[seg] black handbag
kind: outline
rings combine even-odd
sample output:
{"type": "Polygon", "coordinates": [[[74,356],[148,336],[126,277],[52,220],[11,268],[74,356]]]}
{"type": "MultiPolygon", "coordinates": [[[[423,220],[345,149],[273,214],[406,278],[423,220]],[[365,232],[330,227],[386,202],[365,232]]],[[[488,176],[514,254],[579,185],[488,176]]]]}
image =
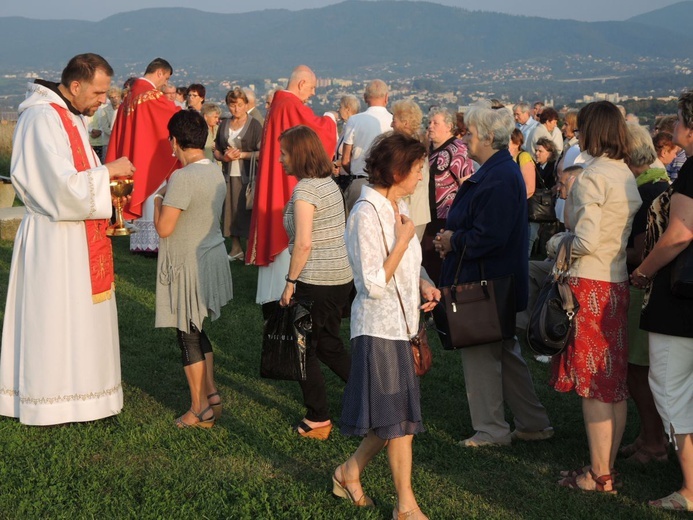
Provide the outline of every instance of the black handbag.
{"type": "Polygon", "coordinates": [[[572,245],[575,235],[569,234],[562,240],[557,253],[556,263],[552,271],[544,282],[531,313],[527,330],[527,341],[532,350],[541,355],[554,356],[562,352],[571,336],[574,328],[574,318],[580,307],[569,285],[568,274],[571,263],[572,245]]]}
{"type": "Polygon", "coordinates": [[[480,272],[480,281],[459,284],[458,279],[466,248],[459,261],[453,284],[448,287],[441,287],[441,301],[433,310],[433,316],[440,339],[444,349],[452,350],[497,342],[514,337],[516,316],[514,279],[513,274],[494,279],[486,279],[483,261],[479,262],[480,272]]]}
{"type": "Polygon", "coordinates": [[[277,305],[274,312],[264,324],[260,374],[264,378],[299,381],[306,381],[306,354],[310,339],[310,335],[312,328],[312,321],[310,312],[311,304],[307,302],[292,301],[288,307],[277,305]]]}
{"type": "Polygon", "coordinates": [[[532,222],[554,222],[557,220],[555,210],[555,201],[552,189],[547,188],[541,175],[537,171],[536,176],[537,181],[534,194],[528,200],[528,219],[532,222]]]}
{"type": "Polygon", "coordinates": [[[685,250],[680,253],[674,261],[671,273],[671,290],[673,295],[678,298],[689,299],[693,299],[693,243],[690,243],[685,250]]]}

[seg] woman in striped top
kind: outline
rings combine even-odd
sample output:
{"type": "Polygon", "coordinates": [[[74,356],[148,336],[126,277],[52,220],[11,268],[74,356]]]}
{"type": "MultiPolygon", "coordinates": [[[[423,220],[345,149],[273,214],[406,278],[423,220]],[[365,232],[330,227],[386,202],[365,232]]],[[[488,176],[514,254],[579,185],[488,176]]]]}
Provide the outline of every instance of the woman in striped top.
{"type": "Polygon", "coordinates": [[[322,361],[346,383],[351,367],[351,359],[339,335],[341,318],[349,303],[349,296],[353,287],[353,277],[347,254],[344,238],[345,224],[345,209],[341,191],[332,178],[332,164],[316,133],[307,126],[300,125],[283,132],[280,137],[280,161],[288,174],[300,179],[284,212],[284,226],[289,238],[290,266],[280,304],[287,307],[292,299],[312,301],[312,338],[306,355],[306,380],[299,382],[307,411],[305,417],[295,428],[301,436],[326,440],[332,428],[327,401],[324,379],[318,361],[322,361]]]}

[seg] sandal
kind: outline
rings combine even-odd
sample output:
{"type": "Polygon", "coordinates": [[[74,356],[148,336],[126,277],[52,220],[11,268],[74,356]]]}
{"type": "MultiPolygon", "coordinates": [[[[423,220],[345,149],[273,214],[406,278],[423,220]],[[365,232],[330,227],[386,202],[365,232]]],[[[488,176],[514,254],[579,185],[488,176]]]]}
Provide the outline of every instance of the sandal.
{"type": "Polygon", "coordinates": [[[588,469],[590,476],[596,485],[594,490],[585,488],[579,485],[578,480],[578,476],[566,477],[558,482],[559,486],[571,489],[577,489],[588,492],[596,491],[602,493],[615,494],[619,493],[614,488],[613,476],[610,474],[598,476],[590,469],[588,469]],[[610,489],[605,488],[608,484],[612,488],[610,489]]]}
{"type": "Polygon", "coordinates": [[[301,420],[295,427],[294,429],[300,436],[308,438],[312,438],[320,440],[326,440],[329,436],[333,426],[331,422],[327,425],[319,427],[313,428],[306,424],[305,420],[301,420]]]}
{"type": "MultiPolygon", "coordinates": [[[[588,464],[585,466],[572,471],[568,470],[561,470],[558,475],[563,479],[574,479],[589,472],[591,468],[588,464]]],[[[617,478],[620,474],[613,468],[611,474],[613,481],[613,487],[619,489],[623,487],[623,481],[617,478]]]]}
{"type": "Polygon", "coordinates": [[[332,477],[333,487],[332,494],[339,498],[343,498],[349,500],[354,505],[358,507],[375,507],[373,500],[364,493],[356,500],[352,494],[347,488],[347,484],[358,483],[361,481],[357,480],[346,481],[344,478],[344,472],[342,464],[336,470],[332,477]],[[338,470],[342,473],[342,478],[338,480],[335,475],[338,470]]]}
{"type": "Polygon", "coordinates": [[[183,422],[183,416],[178,417],[175,421],[175,425],[180,429],[195,427],[208,429],[214,425],[215,421],[215,417],[211,406],[209,406],[197,414],[192,409],[188,410],[198,419],[198,423],[190,424],[183,422]],[[212,412],[212,416],[208,419],[204,419],[205,414],[209,411],[212,412]]]}
{"type": "Polygon", "coordinates": [[[397,507],[393,511],[392,520],[428,520],[428,517],[422,512],[420,508],[408,511],[404,513],[399,513],[397,507]]]}
{"type": "Polygon", "coordinates": [[[669,495],[661,499],[650,501],[648,503],[651,507],[668,510],[679,511],[693,511],[693,501],[689,500],[678,492],[674,492],[669,495]]]}
{"type": "Polygon", "coordinates": [[[207,395],[208,402],[214,413],[215,419],[219,419],[222,413],[223,408],[220,395],[218,391],[207,395]],[[214,397],[219,397],[219,402],[215,403],[209,402],[214,397]]]}

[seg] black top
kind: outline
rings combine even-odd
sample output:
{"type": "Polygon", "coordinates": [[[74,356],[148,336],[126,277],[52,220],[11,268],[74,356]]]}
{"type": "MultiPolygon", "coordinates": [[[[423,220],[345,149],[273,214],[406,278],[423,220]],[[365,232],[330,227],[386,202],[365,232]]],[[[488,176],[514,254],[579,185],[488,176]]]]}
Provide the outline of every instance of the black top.
{"type": "MultiPolygon", "coordinates": [[[[640,328],[646,331],[680,337],[693,338],[693,299],[677,298],[671,294],[671,273],[674,261],[661,268],[655,276],[641,316],[640,328]]],[[[659,196],[653,203],[648,214],[647,249],[652,249],[651,238],[659,238],[658,223],[664,224],[664,230],[669,221],[669,201],[672,193],[678,193],[693,198],[693,156],[685,162],[680,171],[679,175],[668,191],[659,196]]]]}
{"type": "MultiPolygon", "coordinates": [[[[639,235],[646,232],[648,211],[653,201],[670,187],[669,183],[665,180],[661,180],[656,182],[650,182],[637,187],[642,200],[642,204],[634,217],[630,236],[628,237],[627,248],[634,248],[634,238],[639,235]]],[[[630,273],[638,266],[640,262],[634,265],[628,264],[628,272],[630,273]]]]}

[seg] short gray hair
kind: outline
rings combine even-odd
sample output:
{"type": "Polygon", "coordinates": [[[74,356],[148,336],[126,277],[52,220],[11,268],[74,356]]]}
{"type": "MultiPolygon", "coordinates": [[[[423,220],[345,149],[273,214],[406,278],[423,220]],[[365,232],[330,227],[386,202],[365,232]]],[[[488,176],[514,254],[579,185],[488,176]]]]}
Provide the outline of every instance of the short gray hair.
{"type": "Polygon", "coordinates": [[[340,98],[339,106],[349,109],[354,115],[359,112],[361,107],[359,99],[355,95],[351,94],[346,94],[340,98]]]}
{"type": "Polygon", "coordinates": [[[429,121],[437,115],[442,115],[444,121],[449,127],[451,133],[454,133],[454,130],[456,122],[451,112],[444,108],[434,107],[429,112],[428,117],[429,121]]]}
{"type": "Polygon", "coordinates": [[[520,102],[516,104],[515,104],[513,108],[513,112],[518,109],[523,113],[529,113],[530,111],[530,107],[528,103],[526,102],[520,102]]]}
{"type": "Polygon", "coordinates": [[[628,164],[634,167],[640,167],[651,164],[656,160],[657,156],[652,138],[645,127],[635,123],[627,123],[628,141],[630,152],[628,164]]]}
{"type": "Polygon", "coordinates": [[[254,104],[255,104],[256,100],[256,96],[255,91],[247,87],[242,89],[245,94],[247,98],[249,103],[254,104]]]}
{"type": "Polygon", "coordinates": [[[216,104],[212,103],[206,103],[202,105],[201,111],[200,109],[201,115],[205,116],[208,114],[212,113],[216,113],[217,115],[221,115],[221,111],[220,107],[216,104]]]}
{"type": "Polygon", "coordinates": [[[368,103],[369,100],[374,99],[380,99],[385,98],[388,94],[389,90],[387,84],[383,81],[379,79],[375,79],[370,82],[366,87],[364,91],[364,100],[368,103]]]}
{"type": "Polygon", "coordinates": [[[467,127],[474,126],[477,130],[479,139],[482,140],[493,138],[491,145],[494,150],[498,150],[507,148],[512,133],[515,128],[515,122],[512,115],[506,110],[496,110],[492,109],[490,103],[486,101],[474,103],[465,113],[465,122],[467,127]]]}

